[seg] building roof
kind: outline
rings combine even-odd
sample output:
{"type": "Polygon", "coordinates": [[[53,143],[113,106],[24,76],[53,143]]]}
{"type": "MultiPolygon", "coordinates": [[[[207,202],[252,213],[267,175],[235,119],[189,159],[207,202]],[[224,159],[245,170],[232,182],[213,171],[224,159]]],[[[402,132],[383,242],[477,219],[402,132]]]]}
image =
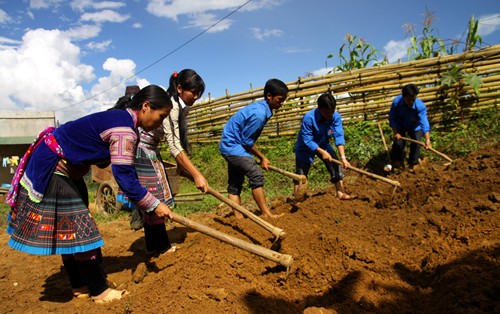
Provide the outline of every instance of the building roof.
{"type": "Polygon", "coordinates": [[[14,145],[27,144],[31,144],[34,140],[35,138],[32,136],[11,136],[9,137],[0,137],[0,145],[14,145]]]}

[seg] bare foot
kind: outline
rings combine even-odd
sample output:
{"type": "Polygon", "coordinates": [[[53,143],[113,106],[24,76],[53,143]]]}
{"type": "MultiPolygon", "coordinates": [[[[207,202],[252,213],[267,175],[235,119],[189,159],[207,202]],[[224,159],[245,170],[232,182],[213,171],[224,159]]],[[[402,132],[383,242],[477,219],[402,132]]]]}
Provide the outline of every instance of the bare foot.
{"type": "Polygon", "coordinates": [[[233,211],[234,213],[236,218],[239,219],[245,218],[244,217],[244,215],[238,211],[234,210],[233,211]]]}
{"type": "Polygon", "coordinates": [[[82,288],[77,288],[72,290],[73,294],[74,297],[77,298],[81,299],[84,298],[89,298],[90,296],[88,287],[80,287],[82,288]]]}
{"type": "Polygon", "coordinates": [[[264,214],[265,217],[272,218],[279,218],[285,215],[284,214],[284,213],[280,214],[264,214]]]}
{"type": "Polygon", "coordinates": [[[348,195],[350,194],[344,193],[338,193],[338,196],[339,200],[352,200],[358,198],[358,195],[354,194],[348,195]]]}

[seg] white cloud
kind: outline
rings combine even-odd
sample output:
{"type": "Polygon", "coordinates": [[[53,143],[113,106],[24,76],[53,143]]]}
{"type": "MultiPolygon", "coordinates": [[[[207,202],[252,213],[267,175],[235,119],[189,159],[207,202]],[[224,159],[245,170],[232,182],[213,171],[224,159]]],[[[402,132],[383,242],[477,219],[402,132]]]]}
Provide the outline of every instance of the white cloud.
{"type": "Polygon", "coordinates": [[[53,6],[57,6],[64,0],[30,0],[29,8],[34,9],[46,9],[53,6]]]}
{"type": "Polygon", "coordinates": [[[311,49],[309,48],[301,48],[290,46],[292,47],[286,47],[282,48],[283,51],[288,54],[304,53],[311,52],[311,49]]]}
{"type": "Polygon", "coordinates": [[[232,20],[228,19],[224,20],[220,22],[217,25],[210,27],[215,24],[218,20],[214,14],[206,13],[200,13],[194,15],[192,19],[188,23],[188,27],[198,28],[205,29],[212,27],[207,32],[212,33],[225,30],[229,28],[232,24],[232,20]]]}
{"type": "Polygon", "coordinates": [[[104,1],[84,0],[73,0],[70,5],[71,5],[72,9],[80,12],[84,12],[87,8],[100,10],[105,9],[117,9],[126,6],[126,3],[119,1],[104,1]]]}
{"type": "Polygon", "coordinates": [[[101,30],[101,27],[97,25],[82,25],[75,28],[72,28],[66,31],[63,32],[68,35],[70,39],[77,40],[83,40],[93,38],[98,36],[101,30]]]}
{"type": "Polygon", "coordinates": [[[141,23],[137,22],[133,24],[132,27],[138,29],[143,27],[141,23]]]}
{"type": "MultiPolygon", "coordinates": [[[[285,2],[287,0],[259,0],[257,1],[253,1],[241,9],[241,11],[250,11],[262,9],[269,9],[273,7],[278,6],[285,2]]],[[[241,1],[244,2],[246,1],[241,1]]]]}
{"type": "Polygon", "coordinates": [[[408,49],[411,45],[411,40],[408,38],[401,41],[392,40],[387,43],[384,47],[385,52],[389,63],[393,63],[407,56],[407,53],[408,49]]]}
{"type": "Polygon", "coordinates": [[[56,111],[57,119],[61,122],[65,122],[93,112],[106,109],[113,105],[123,93],[126,84],[136,84],[140,81],[143,86],[147,85],[147,81],[133,77],[134,81],[120,83],[124,80],[134,75],[136,66],[132,60],[121,60],[110,58],[103,64],[103,68],[108,74],[97,79],[97,83],[93,86],[83,88],[84,85],[93,84],[96,79],[93,66],[81,63],[81,49],[71,41],[77,32],[54,30],[37,29],[27,31],[20,42],[0,36],[0,82],[0,102],[2,109],[31,110],[47,110],[56,111]]]}
{"type": "Polygon", "coordinates": [[[249,29],[252,31],[254,37],[259,40],[263,41],[265,39],[269,37],[280,37],[285,33],[281,30],[277,29],[266,29],[254,28],[249,29]]]}
{"type": "Polygon", "coordinates": [[[320,69],[315,70],[311,72],[310,72],[312,76],[319,76],[327,74],[334,70],[331,68],[322,68],[320,69]]]}
{"type": "Polygon", "coordinates": [[[41,110],[51,110],[63,107],[69,102],[81,100],[83,96],[81,88],[78,84],[82,82],[87,82],[94,78],[92,67],[84,64],[80,64],[80,50],[77,46],[70,42],[69,38],[65,33],[58,30],[51,30],[38,29],[27,31],[22,39],[22,43],[17,47],[0,51],[0,81],[4,82],[0,86],[0,103],[10,108],[22,107],[26,108],[35,107],[41,110]]]}
{"type": "Polygon", "coordinates": [[[0,50],[15,48],[19,46],[22,42],[17,40],[10,39],[5,37],[0,37],[0,50]]]}
{"type": "Polygon", "coordinates": [[[492,15],[487,15],[479,17],[478,28],[478,29],[477,33],[482,37],[486,36],[494,32],[499,31],[500,31],[500,14],[496,14],[492,15]]]}
{"type": "MultiPolygon", "coordinates": [[[[225,14],[229,11],[236,9],[247,2],[247,0],[192,0],[188,1],[184,0],[149,0],[147,7],[148,12],[156,16],[168,18],[177,22],[180,16],[187,16],[189,20],[188,23],[189,27],[198,27],[204,29],[213,24],[222,17],[222,13],[219,17],[215,12],[221,12],[225,14]],[[197,21],[200,17],[206,20],[203,22],[197,21]]],[[[281,4],[284,0],[254,0],[241,9],[244,11],[250,11],[265,8],[269,8],[281,4]]],[[[222,31],[228,29],[231,25],[233,21],[225,20],[210,30],[210,32],[222,31]]]]}
{"type": "Polygon", "coordinates": [[[10,17],[4,10],[0,9],[0,24],[4,24],[8,23],[11,19],[10,17]]]}
{"type": "Polygon", "coordinates": [[[99,52],[103,52],[107,50],[110,45],[112,41],[110,40],[104,40],[106,41],[99,42],[95,42],[93,41],[88,43],[88,44],[85,46],[91,50],[94,50],[99,52]]]}
{"type": "Polygon", "coordinates": [[[147,11],[152,14],[157,16],[170,18],[171,19],[177,21],[179,15],[187,15],[203,13],[210,11],[230,10],[239,6],[246,2],[246,0],[193,0],[189,1],[181,0],[150,0],[147,6],[147,11]]]}
{"type": "Polygon", "coordinates": [[[112,10],[103,10],[103,11],[91,13],[85,13],[79,18],[83,21],[90,21],[98,23],[109,22],[121,23],[129,19],[131,17],[128,15],[122,15],[112,10]]]}
{"type": "Polygon", "coordinates": [[[93,86],[92,86],[90,94],[95,95],[90,103],[92,103],[92,111],[100,111],[108,109],[115,103],[118,98],[124,94],[125,86],[131,84],[121,83],[121,82],[135,74],[136,64],[131,59],[124,59],[108,58],[103,65],[103,69],[109,72],[108,76],[99,78],[97,83],[93,86]]]}

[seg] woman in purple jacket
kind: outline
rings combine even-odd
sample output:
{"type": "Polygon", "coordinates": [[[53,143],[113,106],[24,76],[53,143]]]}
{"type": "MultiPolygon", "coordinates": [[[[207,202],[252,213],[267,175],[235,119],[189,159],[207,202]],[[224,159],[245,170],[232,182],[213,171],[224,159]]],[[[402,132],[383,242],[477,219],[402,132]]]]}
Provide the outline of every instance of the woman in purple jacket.
{"type": "Polygon", "coordinates": [[[109,288],[103,268],[100,247],[104,244],[95,222],[88,208],[88,193],[83,178],[93,164],[104,167],[111,163],[113,175],[121,189],[136,206],[143,210],[146,214],[169,218],[173,215],[168,206],[157,199],[140,184],[134,165],[134,159],[138,138],[138,127],[148,131],[158,127],[171,110],[172,104],[166,92],[160,87],[151,84],[138,92],[126,105],[126,109],[110,110],[92,114],[64,124],[57,128],[50,127],[40,133],[23,158],[14,177],[7,201],[11,206],[10,220],[8,232],[12,235],[9,244],[12,248],[29,254],[46,255],[61,254],[64,265],[68,273],[74,296],[79,297],[89,296],[97,303],[107,302],[121,298],[126,292],[109,288]]]}

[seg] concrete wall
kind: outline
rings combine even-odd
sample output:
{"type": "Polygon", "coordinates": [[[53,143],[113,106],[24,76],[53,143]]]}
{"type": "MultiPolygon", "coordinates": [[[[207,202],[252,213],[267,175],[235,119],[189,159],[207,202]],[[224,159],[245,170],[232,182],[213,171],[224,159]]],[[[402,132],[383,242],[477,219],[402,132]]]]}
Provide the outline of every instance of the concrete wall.
{"type": "MultiPolygon", "coordinates": [[[[4,157],[19,156],[20,159],[23,156],[32,140],[44,129],[49,126],[55,126],[55,113],[51,111],[45,111],[41,112],[37,111],[4,111],[0,110],[0,138],[24,137],[28,137],[30,140],[26,143],[14,145],[0,145],[0,160],[3,160],[4,157]]],[[[4,167],[0,164],[0,183],[11,183],[13,175],[10,167],[4,167]]]]}
{"type": "Polygon", "coordinates": [[[44,129],[49,126],[55,126],[55,113],[52,111],[4,111],[0,110],[0,137],[34,136],[35,137],[44,129]]]}

